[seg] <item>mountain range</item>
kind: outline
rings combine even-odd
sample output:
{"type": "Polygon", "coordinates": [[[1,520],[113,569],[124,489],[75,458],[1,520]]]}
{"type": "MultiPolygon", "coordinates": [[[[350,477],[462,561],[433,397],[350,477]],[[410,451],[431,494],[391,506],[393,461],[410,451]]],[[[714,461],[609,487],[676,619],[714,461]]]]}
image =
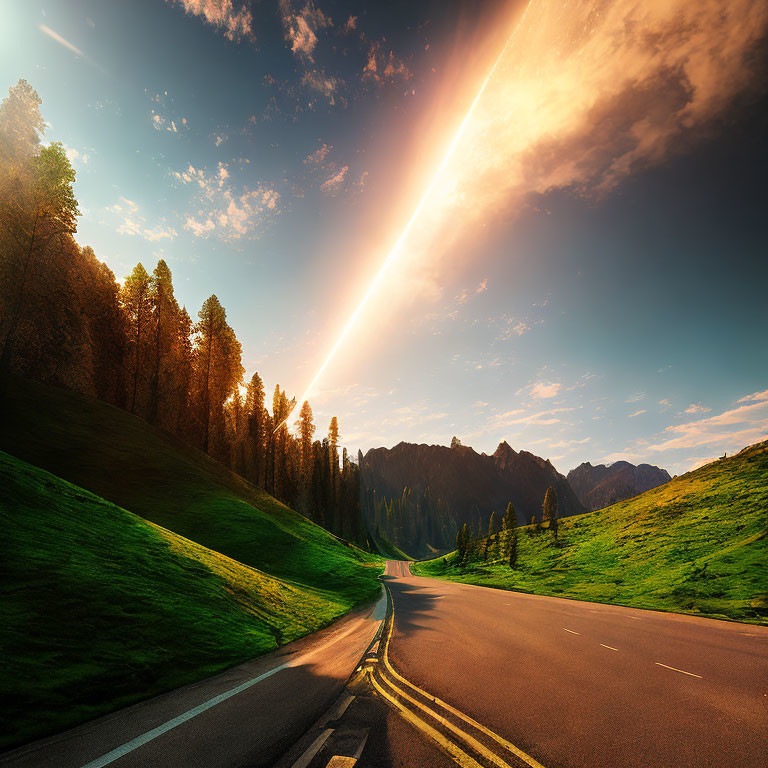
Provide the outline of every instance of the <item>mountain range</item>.
{"type": "Polygon", "coordinates": [[[390,449],[377,447],[360,456],[363,513],[374,535],[417,557],[454,548],[456,531],[466,523],[474,535],[486,534],[493,511],[500,519],[510,501],[514,504],[519,525],[529,524],[534,515],[540,516],[544,495],[550,485],[556,490],[559,517],[584,513],[631,497],[670,481],[667,471],[647,464],[636,466],[623,461],[607,466],[584,463],[564,477],[549,461],[524,450],[516,451],[504,440],[492,454],[479,453],[455,439],[450,447],[402,442],[390,449]]]}
{"type": "Polygon", "coordinates": [[[543,498],[548,487],[553,486],[557,493],[559,516],[567,516],[588,511],[579,500],[566,479],[550,462],[526,451],[515,451],[505,442],[501,442],[493,454],[479,453],[454,441],[452,447],[408,443],[402,442],[390,449],[382,448],[370,449],[360,460],[363,510],[370,528],[415,557],[453,547],[457,530],[466,523],[475,535],[487,532],[492,512],[500,519],[510,501],[514,504],[519,524],[529,524],[533,515],[540,515],[543,498]]]}
{"type": "Polygon", "coordinates": [[[644,464],[634,465],[625,461],[618,461],[609,465],[592,465],[588,462],[583,463],[568,473],[567,479],[582,504],[590,510],[596,510],[637,495],[669,482],[671,478],[667,471],[654,465],[644,464]]]}

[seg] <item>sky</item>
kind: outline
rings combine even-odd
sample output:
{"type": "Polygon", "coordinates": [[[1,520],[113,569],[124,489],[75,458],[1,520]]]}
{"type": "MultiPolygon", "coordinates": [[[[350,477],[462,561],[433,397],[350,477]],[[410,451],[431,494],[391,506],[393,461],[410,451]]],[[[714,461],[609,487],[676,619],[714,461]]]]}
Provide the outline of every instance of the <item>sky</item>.
{"type": "Polygon", "coordinates": [[[448,444],[453,435],[480,451],[492,452],[500,441],[550,459],[562,473],[583,462],[648,461],[677,474],[768,436],[768,198],[763,180],[768,169],[765,45],[768,11],[762,2],[694,0],[587,2],[334,2],[177,0],[2,2],[0,6],[0,88],[26,78],[42,96],[47,141],[63,141],[77,174],[76,191],[82,213],[76,239],[94,250],[122,280],[139,260],[149,269],[162,257],[173,271],[177,295],[193,316],[210,293],[218,295],[243,346],[246,377],[258,370],[270,392],[277,383],[297,398],[304,394],[346,325],[344,339],[308,393],[320,431],[337,414],[344,444],[353,452],[404,441],[448,444]]]}

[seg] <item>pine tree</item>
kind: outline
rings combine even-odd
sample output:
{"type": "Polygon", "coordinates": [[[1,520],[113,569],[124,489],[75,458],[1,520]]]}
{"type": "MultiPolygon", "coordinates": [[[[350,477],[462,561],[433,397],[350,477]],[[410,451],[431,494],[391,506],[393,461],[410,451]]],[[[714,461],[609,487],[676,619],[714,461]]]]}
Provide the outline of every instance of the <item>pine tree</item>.
{"type": "Polygon", "coordinates": [[[489,521],[488,531],[485,543],[483,558],[486,561],[488,557],[489,546],[496,529],[495,512],[496,511],[492,511],[489,521]]]}
{"type": "Polygon", "coordinates": [[[517,518],[515,508],[511,501],[507,504],[504,520],[504,524],[503,526],[504,530],[510,530],[517,526],[517,518]]]}
{"type": "Polygon", "coordinates": [[[224,422],[223,405],[242,381],[241,347],[232,329],[226,322],[226,313],[216,296],[212,295],[204,304],[199,314],[194,345],[194,377],[200,433],[200,442],[203,450],[221,456],[223,446],[219,445],[223,432],[224,422]]]}
{"type": "Polygon", "coordinates": [[[168,426],[169,415],[167,413],[170,399],[176,387],[173,378],[176,372],[175,359],[177,351],[176,341],[178,336],[179,314],[180,310],[174,295],[171,272],[164,260],[160,260],[155,269],[149,283],[149,300],[152,316],[151,342],[148,390],[148,419],[150,423],[168,426]]]}
{"type": "Polygon", "coordinates": [[[245,477],[257,485],[262,485],[264,481],[264,466],[266,433],[265,428],[267,415],[264,406],[265,389],[259,374],[255,372],[247,386],[245,404],[246,435],[245,458],[245,477]]]}
{"type": "MultiPolygon", "coordinates": [[[[23,159],[7,171],[0,167],[0,247],[2,251],[0,262],[0,340],[0,397],[11,369],[18,332],[23,319],[30,311],[30,291],[34,288],[38,295],[41,287],[34,278],[36,269],[50,249],[52,242],[68,242],[70,251],[63,250],[53,263],[59,266],[61,257],[76,252],[70,237],[76,230],[76,221],[79,212],[73,189],[75,175],[61,143],[53,142],[24,163],[23,159]]],[[[14,121],[5,118],[9,96],[0,107],[0,125],[12,133],[11,140],[19,140],[24,131],[13,132],[14,121]]],[[[62,283],[54,282],[45,296],[36,296],[36,304],[56,301],[62,283]]],[[[18,149],[6,150],[7,156],[13,158],[11,152],[23,152],[18,149]]],[[[2,145],[7,137],[3,134],[0,139],[2,145]]],[[[48,270],[54,264],[44,264],[48,270]]]]}
{"type": "Polygon", "coordinates": [[[131,413],[135,413],[140,380],[144,377],[150,327],[151,304],[150,297],[150,276],[140,262],[125,280],[120,296],[122,305],[128,319],[130,387],[128,406],[131,413]]]}
{"type": "Polygon", "coordinates": [[[41,138],[45,131],[45,122],[40,111],[41,99],[35,90],[26,80],[20,79],[16,86],[10,86],[8,95],[0,105],[0,170],[3,175],[15,166],[23,165],[38,153],[41,138]]]}
{"type": "Polygon", "coordinates": [[[553,535],[555,541],[557,541],[558,535],[557,504],[557,499],[555,490],[553,486],[549,486],[546,491],[542,507],[542,521],[547,521],[549,524],[549,528],[553,535]]]}

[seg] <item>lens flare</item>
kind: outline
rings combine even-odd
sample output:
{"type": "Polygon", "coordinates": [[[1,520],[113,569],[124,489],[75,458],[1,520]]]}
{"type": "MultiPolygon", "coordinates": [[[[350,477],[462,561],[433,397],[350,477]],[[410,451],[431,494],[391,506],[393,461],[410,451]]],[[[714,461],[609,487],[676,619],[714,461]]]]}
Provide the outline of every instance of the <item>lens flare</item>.
{"type": "MultiPolygon", "coordinates": [[[[473,101],[464,117],[430,183],[378,271],[319,368],[302,395],[295,403],[302,403],[307,399],[361,314],[384,277],[400,256],[406,239],[441,180],[444,171],[451,159],[480,100],[504,55],[512,43],[534,0],[530,0],[526,8],[481,85],[473,101]]],[[[275,429],[276,431],[285,425],[296,405],[275,429]]]]}
{"type": "Polygon", "coordinates": [[[720,117],[728,114],[738,95],[760,88],[765,79],[760,47],[768,34],[768,4],[742,0],[598,0],[530,0],[486,75],[414,211],[298,402],[307,399],[394,265],[413,273],[397,287],[426,284],[413,276],[433,269],[441,281],[448,269],[447,254],[459,258],[458,241],[495,215],[518,211],[531,196],[562,188],[602,195],[628,176],[658,162],[707,133],[720,117]],[[419,258],[402,259],[405,249],[419,258]]]}

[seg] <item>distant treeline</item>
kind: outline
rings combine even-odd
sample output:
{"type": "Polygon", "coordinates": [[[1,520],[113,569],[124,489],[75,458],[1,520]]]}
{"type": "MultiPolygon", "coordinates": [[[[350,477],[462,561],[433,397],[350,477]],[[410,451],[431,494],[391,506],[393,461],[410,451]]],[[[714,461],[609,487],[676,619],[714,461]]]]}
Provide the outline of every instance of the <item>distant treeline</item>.
{"type": "Polygon", "coordinates": [[[131,412],[200,449],[338,535],[360,543],[365,538],[361,519],[358,469],[344,452],[340,463],[338,420],[332,418],[327,438],[315,441],[311,407],[304,402],[297,421],[298,437],[292,436],[284,423],[294,405],[278,385],[273,392],[271,413],[266,409],[263,381],[255,372],[241,395],[244,374],[240,342],[227,322],[225,309],[214,294],[205,301],[195,322],[175,297],[170,268],[161,259],[151,274],[139,263],[120,287],[108,266],[98,260],[91,247],[81,248],[74,239],[79,211],[73,188],[75,173],[60,142],[41,146],[45,125],[40,109],[41,98],[25,80],[20,80],[0,105],[0,398],[10,373],[86,393],[131,412]]]}

